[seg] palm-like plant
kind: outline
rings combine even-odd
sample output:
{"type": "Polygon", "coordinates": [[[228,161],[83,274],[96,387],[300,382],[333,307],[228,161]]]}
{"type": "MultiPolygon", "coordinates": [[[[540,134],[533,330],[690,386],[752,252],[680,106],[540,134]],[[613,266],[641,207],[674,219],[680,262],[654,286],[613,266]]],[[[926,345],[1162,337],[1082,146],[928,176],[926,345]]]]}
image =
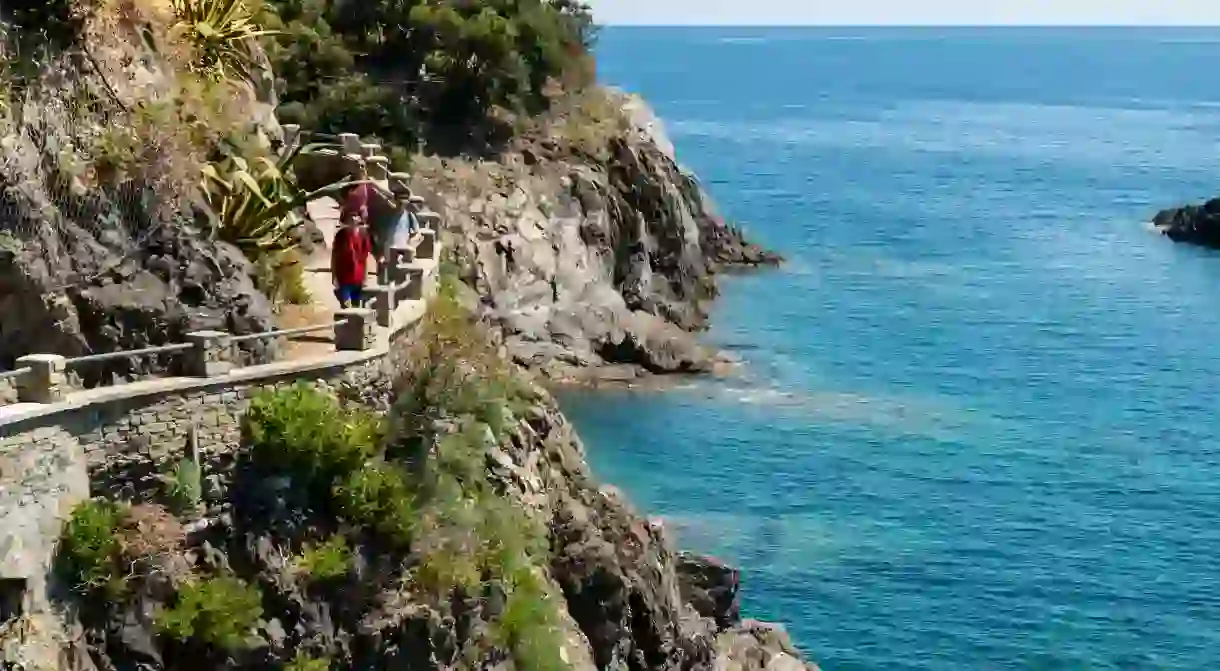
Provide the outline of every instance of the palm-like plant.
{"type": "Polygon", "coordinates": [[[257,38],[276,33],[260,28],[243,0],[171,0],[178,22],[198,51],[196,67],[218,78],[231,79],[240,78],[250,82],[254,59],[253,47],[257,38]]]}
{"type": "Polygon", "coordinates": [[[315,151],[322,145],[309,145],[299,148],[289,148],[276,158],[262,156],[249,161],[239,156],[231,156],[203,168],[202,190],[205,204],[210,211],[214,233],[220,239],[235,245],[254,261],[270,254],[279,254],[294,249],[298,243],[295,233],[304,221],[297,211],[312,199],[335,195],[358,182],[345,179],[309,192],[300,188],[292,172],[292,163],[298,156],[315,151]]]}

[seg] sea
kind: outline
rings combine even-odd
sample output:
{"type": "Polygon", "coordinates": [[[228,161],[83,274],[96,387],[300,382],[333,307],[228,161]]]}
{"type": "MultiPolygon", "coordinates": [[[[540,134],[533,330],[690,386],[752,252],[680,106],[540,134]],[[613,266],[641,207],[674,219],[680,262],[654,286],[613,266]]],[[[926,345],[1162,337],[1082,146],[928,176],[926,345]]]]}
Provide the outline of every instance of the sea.
{"type": "Polygon", "coordinates": [[[748,617],[783,622],[799,647],[827,671],[922,670],[1211,670],[1220,661],[1220,253],[1169,242],[1146,223],[1158,209],[1220,194],[1220,29],[934,28],[610,28],[601,31],[597,51],[601,81],[644,95],[662,118],[683,164],[697,174],[723,213],[789,261],[780,269],[725,277],[707,340],[742,359],[734,377],[686,381],[667,391],[565,391],[560,400],[585,441],[598,479],[623,489],[644,513],[662,518],[680,546],[733,561],[743,569],[743,608],[748,617]]]}

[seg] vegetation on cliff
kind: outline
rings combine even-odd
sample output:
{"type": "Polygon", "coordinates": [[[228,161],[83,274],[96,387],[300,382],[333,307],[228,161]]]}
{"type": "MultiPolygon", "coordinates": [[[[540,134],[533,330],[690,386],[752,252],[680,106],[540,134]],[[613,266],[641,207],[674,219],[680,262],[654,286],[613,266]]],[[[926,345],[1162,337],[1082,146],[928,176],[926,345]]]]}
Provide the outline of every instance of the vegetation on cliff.
{"type": "MultiPolygon", "coordinates": [[[[325,659],[334,668],[360,668],[391,653],[377,644],[366,650],[340,650],[310,637],[276,644],[258,636],[262,617],[289,618],[284,601],[325,593],[346,601],[335,625],[354,638],[370,617],[400,618],[421,607],[448,617],[475,610],[482,629],[468,632],[450,654],[470,664],[501,657],[529,671],[565,668],[559,598],[547,577],[549,546],[544,525],[488,476],[488,450],[508,438],[507,429],[534,394],[512,374],[459,303],[449,281],[430,309],[400,385],[400,394],[392,412],[385,417],[308,386],[297,386],[255,399],[245,420],[245,452],[231,496],[232,526],[212,528],[208,537],[224,559],[192,558],[182,523],[157,503],[134,506],[94,500],[79,507],[64,531],[59,566],[84,600],[86,625],[104,639],[109,624],[135,608],[144,608],[143,628],[169,669],[198,668],[199,660],[232,668],[306,668],[325,659]],[[242,542],[257,537],[254,551],[242,542]]],[[[108,640],[105,654],[123,654],[117,641],[108,640]]]]}
{"type": "Polygon", "coordinates": [[[277,77],[282,118],[322,132],[348,131],[373,136],[398,150],[391,157],[402,166],[409,152],[426,143],[433,150],[471,149],[483,142],[502,140],[511,133],[515,115],[531,115],[549,108],[555,84],[571,90],[593,83],[592,59],[588,52],[594,38],[594,27],[588,6],[576,0],[479,0],[458,3],[435,0],[380,0],[332,2],[317,0],[264,0],[261,21],[274,32],[269,51],[277,77]]]}

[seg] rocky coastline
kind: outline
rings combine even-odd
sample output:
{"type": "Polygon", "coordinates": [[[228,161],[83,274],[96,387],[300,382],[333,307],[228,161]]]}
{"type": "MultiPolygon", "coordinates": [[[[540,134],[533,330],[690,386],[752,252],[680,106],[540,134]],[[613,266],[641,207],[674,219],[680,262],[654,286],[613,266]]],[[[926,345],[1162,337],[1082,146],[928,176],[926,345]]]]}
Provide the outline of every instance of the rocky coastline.
{"type": "MultiPolygon", "coordinates": [[[[739,600],[741,573],[715,560],[677,552],[660,522],[636,513],[616,489],[600,485],[589,470],[580,440],[546,389],[556,383],[643,384],[675,375],[712,373],[731,362],[699,342],[720,272],[781,263],[721,216],[694,176],[680,166],[659,122],[640,98],[596,90],[597,114],[558,116],[519,137],[494,159],[416,157],[412,185],[441,216],[465,307],[488,329],[498,355],[527,381],[516,404],[475,459],[472,476],[540,525],[546,550],[537,569],[559,606],[565,668],[593,671],[811,671],[780,627],[742,618],[739,600]]],[[[72,585],[59,583],[52,621],[17,617],[0,623],[0,661],[20,668],[68,671],[367,668],[439,671],[456,668],[542,671],[505,657],[493,634],[503,613],[503,593],[454,590],[452,599],[425,599],[403,585],[403,565],[386,559],[376,534],[359,535],[351,566],[322,586],[301,576],[299,555],[343,526],[293,489],[291,478],[273,477],[241,455],[224,473],[211,476],[193,522],[171,513],[154,496],[131,507],[114,540],[122,552],[149,551],[125,567],[123,599],[68,594],[72,585]],[[163,615],[200,576],[226,576],[258,589],[259,614],[236,652],[220,654],[215,645],[166,637],[163,615]],[[337,666],[293,666],[301,650],[337,666]]],[[[72,356],[178,342],[186,332],[213,329],[239,334],[274,329],[277,315],[243,254],[179,212],[190,210],[184,196],[153,180],[101,198],[78,198],[82,177],[65,187],[35,138],[54,137],[70,143],[90,129],[47,111],[5,142],[0,204],[6,218],[0,242],[0,306],[23,317],[0,328],[0,362],[33,352],[72,356]]],[[[47,99],[67,98],[72,86],[94,86],[137,100],[151,88],[172,83],[162,70],[147,66],[134,79],[123,67],[157,60],[118,37],[109,60],[101,50],[103,73],[71,72],[47,99]]],[[[169,361],[116,359],[86,373],[88,387],[168,372],[169,361]]],[[[267,346],[243,345],[240,362],[270,362],[277,354],[267,346]]],[[[365,400],[390,424],[402,416],[389,396],[365,400]]],[[[272,102],[255,100],[256,124],[275,126],[272,102]]],[[[92,494],[109,505],[117,496],[92,482],[92,494]]],[[[437,429],[430,457],[437,458],[444,433],[437,429]]],[[[172,146],[158,156],[173,165],[172,146]]],[[[61,538],[48,529],[47,547],[61,538]]]]}
{"type": "Polygon", "coordinates": [[[732,364],[731,359],[700,344],[697,334],[708,326],[708,307],[717,294],[716,276],[729,269],[777,266],[783,259],[747,240],[741,229],[725,221],[693,175],[679,164],[659,122],[640,98],[607,90],[611,121],[598,137],[572,139],[566,128],[550,126],[522,138],[494,161],[431,158],[418,160],[414,176],[417,190],[431,195],[430,205],[447,220],[465,281],[481,296],[481,313],[504,332],[509,354],[514,361],[554,382],[644,384],[666,375],[714,372],[732,364]]]}

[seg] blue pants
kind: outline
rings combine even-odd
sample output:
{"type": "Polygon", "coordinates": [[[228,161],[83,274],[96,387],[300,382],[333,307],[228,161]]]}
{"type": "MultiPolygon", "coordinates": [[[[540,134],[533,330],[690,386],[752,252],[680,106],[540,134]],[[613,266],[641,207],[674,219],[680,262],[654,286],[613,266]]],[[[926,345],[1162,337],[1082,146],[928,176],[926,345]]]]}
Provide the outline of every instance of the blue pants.
{"type": "Polygon", "coordinates": [[[363,289],[362,285],[339,285],[336,290],[336,296],[342,307],[361,307],[363,300],[363,289]]]}

